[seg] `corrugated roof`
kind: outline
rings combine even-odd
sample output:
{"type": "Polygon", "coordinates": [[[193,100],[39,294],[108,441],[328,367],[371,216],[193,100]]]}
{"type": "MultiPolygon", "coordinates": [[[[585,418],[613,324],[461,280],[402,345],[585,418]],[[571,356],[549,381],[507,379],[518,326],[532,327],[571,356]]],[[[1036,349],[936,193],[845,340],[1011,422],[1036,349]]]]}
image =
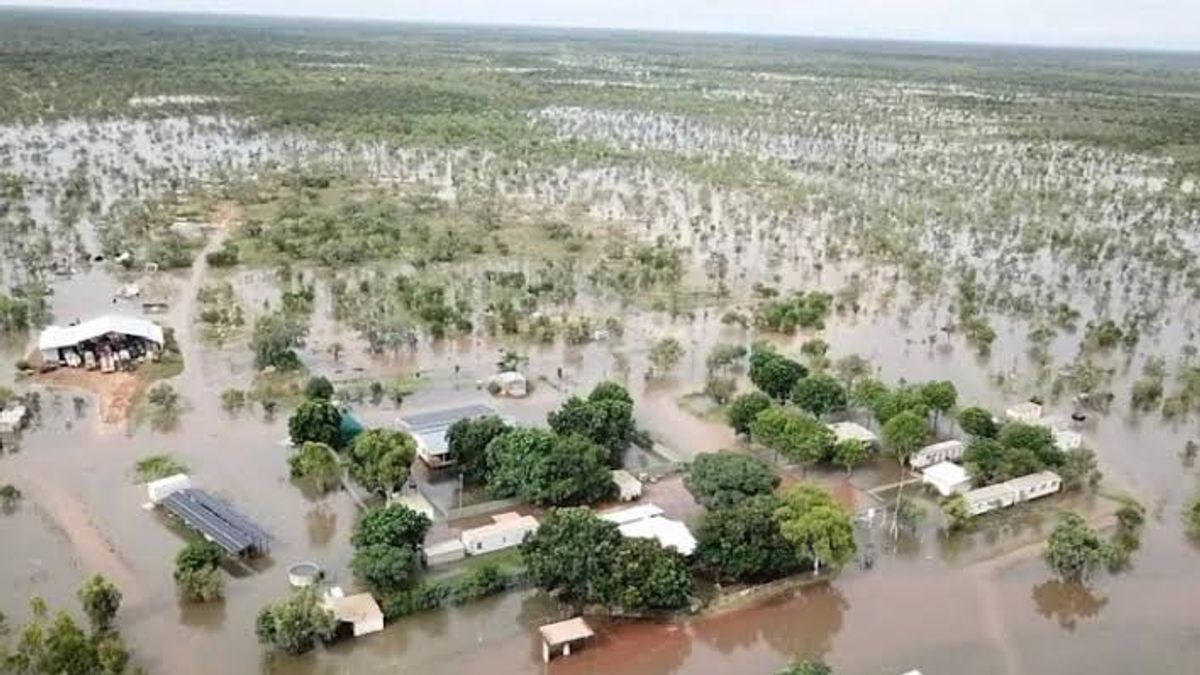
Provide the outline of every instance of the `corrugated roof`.
{"type": "Polygon", "coordinates": [[[600,518],[620,525],[652,517],[661,516],[664,512],[661,508],[654,504],[644,504],[610,511],[598,514],[600,518]]]}
{"type": "Polygon", "coordinates": [[[164,340],[162,327],[153,322],[142,318],[124,315],[110,314],[94,318],[72,326],[50,326],[44,329],[39,337],[38,348],[43,351],[74,346],[84,341],[97,338],[112,333],[117,333],[139,337],[162,345],[164,340]]]}
{"type": "Polygon", "coordinates": [[[1061,481],[1061,477],[1056,473],[1052,471],[1045,471],[1027,475],[1012,479],[1003,484],[1014,490],[1019,490],[1046,482],[1057,482],[1061,481]]]}
{"type": "Polygon", "coordinates": [[[479,404],[475,404],[418,413],[404,417],[399,420],[411,433],[420,434],[447,428],[458,420],[497,415],[496,410],[490,406],[479,404]]]}

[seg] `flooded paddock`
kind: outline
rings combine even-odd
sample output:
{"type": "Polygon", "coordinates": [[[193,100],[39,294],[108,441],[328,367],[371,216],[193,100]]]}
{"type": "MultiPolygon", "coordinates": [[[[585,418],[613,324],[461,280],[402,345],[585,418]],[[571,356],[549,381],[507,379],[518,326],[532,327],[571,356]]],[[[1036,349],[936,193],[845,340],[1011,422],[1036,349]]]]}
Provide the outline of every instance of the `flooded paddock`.
{"type": "MultiPolygon", "coordinates": [[[[1180,512],[1200,481],[1180,452],[1197,435],[1194,419],[1133,411],[1128,395],[1156,356],[1168,365],[1159,382],[1171,396],[1194,368],[1196,212],[1189,183],[1166,180],[1170,162],[1150,155],[1010,137],[1001,111],[944,106],[947,97],[986,95],[958,86],[862,78],[680,71],[707,80],[700,99],[770,107],[750,123],[718,115],[603,105],[542,105],[519,118],[534,132],[583,150],[573,157],[516,158],[488,148],[412,148],[374,141],[333,141],[262,129],[254,119],[202,115],[0,126],[1,170],[25,176],[23,207],[4,214],[3,271],[10,285],[44,284],[48,317],[63,323],[101,311],[143,312],[141,300],[115,298],[131,282],[167,307],[153,318],[175,329],[186,369],[169,381],[184,402],[172,429],[105,423],[95,396],[11,375],[32,347],[18,339],[4,348],[0,371],[7,384],[40,392],[40,411],[18,447],[0,457],[0,477],[19,486],[26,498],[0,521],[3,612],[15,625],[34,594],[65,608],[82,578],[100,571],[125,593],[118,625],[149,672],[309,674],[419,672],[431,675],[768,673],[798,658],[823,657],[841,675],[922,672],[979,674],[1194,672],[1200,665],[1200,551],[1184,532],[1180,512]],[[758,603],[665,622],[598,621],[599,641],[569,657],[542,664],[535,628],[568,610],[529,589],[396,620],[381,634],[336,644],[306,656],[265,658],[253,632],[256,612],[288,591],[286,568],[299,560],[317,561],[335,583],[351,586],[349,537],[358,509],[345,491],[315,497],[287,477],[286,410],[225,410],[221,393],[252,388],[256,376],[248,329],[299,286],[313,290],[301,362],[340,385],[404,379],[413,393],[354,404],[354,413],[367,427],[391,425],[408,412],[483,400],[520,423],[537,424],[564,400],[610,378],[629,386],[638,422],[665,450],[627,458],[634,471],[738,445],[716,405],[688,406],[706,386],[706,357],[716,345],[768,340],[790,355],[815,336],[830,344],[829,359],[862,355],[883,381],[951,380],[961,403],[999,410],[1039,393],[1056,413],[1071,413],[1088,396],[1113,399],[1090,412],[1082,434],[1101,460],[1108,492],[1128,492],[1147,507],[1147,522],[1131,569],[1080,587],[1052,581],[1038,548],[1062,508],[1078,508],[1108,522],[1102,507],[1059,496],[1008,519],[987,519],[972,535],[948,538],[930,524],[898,542],[860,525],[879,553],[871,570],[855,562],[834,580],[804,585],[758,603]],[[512,241],[470,231],[489,247],[469,256],[325,263],[315,254],[282,261],[245,230],[278,196],[255,181],[301,163],[350,182],[296,191],[312,204],[344,192],[419,203],[461,226],[487,198],[501,204],[512,241]],[[185,533],[160,513],[140,509],[147,496],[132,474],[137,459],[164,451],[188,466],[196,484],[225,498],[274,536],[268,557],[224,566],[225,600],[198,606],[178,600],[171,570],[185,533]],[[167,197],[196,262],[180,269],[158,269],[134,241],[134,265],[96,257],[116,233],[125,236],[122,203],[167,197]],[[833,294],[835,307],[823,326],[781,335],[754,328],[754,311],[773,293],[821,289],[833,294]],[[436,339],[418,313],[390,298],[400,278],[440,284],[471,326],[436,339]],[[494,399],[479,387],[508,349],[524,355],[533,393],[526,399],[494,399]],[[245,322],[216,341],[205,332],[198,294],[224,281],[245,322]],[[651,374],[650,344],[664,336],[678,339],[686,354],[668,374],[651,374]],[[206,261],[229,240],[263,257],[228,270],[206,261]],[[1134,339],[1095,346],[1094,327],[1108,318],[1134,339]],[[520,330],[508,333],[493,326],[505,301],[520,307],[520,330]],[[744,176],[714,175],[708,161],[752,161],[744,176]],[[547,337],[528,330],[536,316],[555,327],[547,337]],[[983,318],[993,337],[965,327],[983,318]],[[638,268],[642,253],[664,269],[638,268]],[[375,322],[395,331],[380,343],[375,322]],[[520,273],[515,289],[497,280],[520,273]]],[[[686,92],[691,85],[656,80],[634,64],[577,54],[551,67],[587,70],[560,81],[521,67],[505,75],[554,86],[686,92]]],[[[847,477],[831,470],[808,475],[863,508],[871,503],[863,486],[893,482],[899,473],[888,457],[847,477]]],[[[696,507],[676,476],[649,487],[678,516],[694,520],[696,507]]],[[[226,99],[198,94],[148,96],[131,105],[218,104],[226,99]]],[[[452,480],[435,488],[444,505],[458,498],[452,480]]]]}

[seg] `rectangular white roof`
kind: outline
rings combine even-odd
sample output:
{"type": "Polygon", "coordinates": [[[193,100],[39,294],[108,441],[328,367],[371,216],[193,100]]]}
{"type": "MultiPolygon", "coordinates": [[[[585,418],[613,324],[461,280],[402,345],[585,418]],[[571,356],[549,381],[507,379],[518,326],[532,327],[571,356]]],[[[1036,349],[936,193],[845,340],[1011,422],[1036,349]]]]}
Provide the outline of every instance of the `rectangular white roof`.
{"type": "Polygon", "coordinates": [[[685,556],[689,556],[696,550],[697,542],[685,523],[659,516],[655,516],[620,525],[619,529],[622,536],[629,538],[641,538],[657,540],[665,548],[670,548],[685,556]]]}
{"type": "Polygon", "coordinates": [[[635,506],[605,512],[598,514],[600,518],[620,525],[655,517],[660,516],[665,512],[655,504],[643,504],[635,506]]]}
{"type": "Polygon", "coordinates": [[[923,476],[931,480],[947,485],[951,485],[960,483],[969,479],[968,473],[960,465],[947,461],[943,461],[926,468],[922,472],[923,476]]]}
{"type": "Polygon", "coordinates": [[[631,490],[641,490],[643,484],[628,471],[621,469],[611,471],[613,482],[623,489],[627,488],[631,490]]]}
{"type": "Polygon", "coordinates": [[[532,516],[506,513],[493,516],[493,523],[486,525],[462,531],[461,538],[479,538],[502,532],[509,532],[532,531],[537,529],[539,524],[536,518],[532,516]]]}
{"type": "Polygon", "coordinates": [[[965,499],[969,501],[985,501],[996,498],[1012,495],[1014,490],[1007,482],[974,489],[964,494],[965,499]]]}
{"type": "Polygon", "coordinates": [[[160,345],[164,342],[162,327],[153,322],[142,318],[125,315],[110,314],[87,320],[72,326],[49,326],[43,330],[39,337],[38,348],[43,351],[74,346],[84,341],[101,337],[110,333],[118,333],[142,338],[160,345]]]}
{"type": "Polygon", "coordinates": [[[1023,476],[1007,481],[1003,484],[1013,490],[1020,490],[1026,487],[1038,485],[1047,482],[1061,482],[1061,477],[1056,473],[1052,471],[1044,471],[1037,473],[1023,476]]]}
{"type": "Polygon", "coordinates": [[[827,425],[830,430],[834,433],[837,441],[850,440],[860,440],[869,443],[874,443],[878,441],[877,435],[868,429],[856,423],[850,422],[838,422],[827,425]]]}
{"type": "Polygon", "coordinates": [[[950,439],[925,446],[918,450],[919,453],[934,452],[939,452],[945,450],[954,450],[964,446],[963,441],[956,439],[950,439]]]}

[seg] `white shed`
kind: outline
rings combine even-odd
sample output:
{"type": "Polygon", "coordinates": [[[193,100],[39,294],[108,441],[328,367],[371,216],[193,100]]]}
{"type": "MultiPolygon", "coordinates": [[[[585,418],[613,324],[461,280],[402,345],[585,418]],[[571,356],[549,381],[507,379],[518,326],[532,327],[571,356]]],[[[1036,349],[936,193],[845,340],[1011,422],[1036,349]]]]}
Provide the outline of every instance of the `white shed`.
{"type": "Polygon", "coordinates": [[[1058,492],[1061,488],[1062,480],[1059,475],[1051,471],[1045,471],[1013,479],[1004,483],[1014,492],[1016,502],[1026,502],[1058,492]]]}
{"type": "Polygon", "coordinates": [[[369,634],[382,631],[384,627],[384,615],[377,602],[370,593],[361,593],[345,597],[338,594],[331,594],[326,600],[326,605],[337,621],[351,624],[354,637],[358,637],[369,634]]]}
{"type": "Polygon", "coordinates": [[[643,487],[642,483],[628,471],[619,469],[611,472],[613,481],[618,487],[619,500],[625,502],[637,500],[642,495],[643,487]]]}
{"type": "Polygon", "coordinates": [[[979,515],[1013,505],[1016,501],[1016,492],[1008,485],[1003,483],[984,487],[969,491],[964,494],[968,509],[972,515],[979,515]]]}
{"type": "Polygon", "coordinates": [[[910,458],[910,465],[914,468],[921,469],[942,462],[960,459],[965,454],[966,446],[961,440],[951,439],[926,446],[915,452],[910,458]]]}
{"type": "Polygon", "coordinates": [[[181,490],[186,489],[191,487],[191,482],[188,475],[180,473],[169,476],[146,483],[148,498],[154,504],[158,504],[169,495],[181,490]]]}
{"type": "Polygon", "coordinates": [[[932,465],[922,471],[922,482],[933,486],[942,497],[967,491],[970,487],[970,480],[966,471],[960,466],[951,462],[944,461],[932,465]]]}
{"type": "Polygon", "coordinates": [[[673,549],[685,556],[691,555],[695,550],[697,543],[689,528],[683,522],[666,518],[662,509],[653,503],[614,510],[599,514],[600,518],[617,524],[622,536],[629,538],[645,538],[657,540],[662,546],[673,549]]]}
{"type": "Polygon", "coordinates": [[[424,546],[425,559],[428,566],[433,567],[461,560],[465,557],[466,553],[464,544],[461,539],[451,539],[424,546]]]}
{"type": "Polygon", "coordinates": [[[467,555],[480,555],[513,547],[522,543],[527,535],[537,530],[539,523],[534,517],[513,512],[494,515],[492,524],[463,531],[460,536],[467,555]]]}

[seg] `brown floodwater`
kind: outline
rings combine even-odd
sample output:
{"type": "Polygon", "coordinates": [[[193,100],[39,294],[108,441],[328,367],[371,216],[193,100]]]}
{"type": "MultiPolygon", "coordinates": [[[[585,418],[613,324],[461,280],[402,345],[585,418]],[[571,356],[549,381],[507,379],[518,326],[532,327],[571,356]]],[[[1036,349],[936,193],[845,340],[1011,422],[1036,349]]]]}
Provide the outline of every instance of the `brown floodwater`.
{"type": "MultiPolygon", "coordinates": [[[[881,553],[871,571],[853,565],[834,581],[796,590],[763,604],[670,622],[604,623],[595,646],[544,666],[536,643],[536,625],[563,617],[564,609],[533,590],[397,620],[384,632],[296,658],[265,659],[253,636],[254,615],[262,605],[287,593],[286,566],[301,559],[319,562],[335,582],[351,586],[348,539],[357,508],[344,492],[315,498],[286,477],[285,418],[267,419],[254,407],[233,415],[222,410],[217,395],[227,387],[247,388],[254,373],[243,336],[218,347],[204,343],[191,325],[192,302],[206,272],[201,264],[186,273],[153,275],[172,288],[170,311],[161,320],[177,329],[188,367],[172,383],[187,403],[173,430],[159,434],[143,423],[128,430],[101,426],[95,400],[74,392],[42,391],[41,414],[17,451],[0,458],[0,476],[27,494],[15,513],[0,516],[0,568],[5,572],[0,607],[13,623],[25,617],[28,598],[39,594],[56,606],[74,606],[73,590],[84,577],[99,571],[120,585],[126,597],[118,623],[151,673],[421,673],[430,675],[524,673],[748,673],[767,673],[796,658],[823,657],[842,675],[886,675],[920,667],[924,672],[1017,675],[1048,673],[1200,672],[1200,550],[1183,534],[1179,510],[1198,485],[1196,469],[1182,465],[1179,453],[1196,428],[1129,416],[1120,400],[1109,415],[1091,415],[1083,433],[1096,450],[1111,483],[1141,498],[1150,515],[1130,571],[1100,578],[1086,589],[1054,583],[1032,547],[1054,523],[1051,507],[949,542],[928,526],[893,548],[878,530],[862,527],[881,553]],[[195,482],[226,497],[275,536],[270,557],[226,568],[226,600],[209,606],[186,605],[176,599],[170,571],[183,534],[162,516],[139,508],[146,496],[131,474],[137,458],[167,451],[189,466],[195,482]]],[[[520,422],[536,423],[568,395],[585,392],[599,379],[621,376],[620,359],[628,360],[628,384],[635,397],[638,422],[682,458],[736,442],[724,424],[702,421],[679,407],[679,398],[702,387],[705,355],[716,342],[747,342],[746,332],[721,323],[719,310],[680,317],[631,309],[617,297],[585,292],[576,305],[621,318],[625,336],[583,346],[523,345],[537,390],[528,400],[492,402],[520,422]],[[672,375],[660,381],[645,380],[647,344],[663,334],[678,337],[689,353],[672,375]]],[[[904,299],[891,297],[887,275],[873,275],[862,303],[872,311],[834,318],[822,334],[834,356],[867,356],[886,380],[951,379],[963,401],[999,409],[1028,395],[1025,326],[1000,320],[991,358],[983,361],[961,339],[938,333],[952,316],[944,297],[908,313],[904,299]],[[998,385],[996,374],[1018,375],[998,385]]],[[[474,384],[492,371],[500,350],[514,343],[477,336],[452,339],[392,355],[370,356],[354,330],[333,320],[322,279],[305,361],[313,371],[342,379],[420,374],[422,386],[400,406],[361,404],[355,412],[369,425],[392,424],[401,411],[487,398],[474,384]],[[336,341],[346,346],[336,364],[325,348],[336,341]]],[[[746,282],[777,273],[784,285],[838,288],[860,265],[814,268],[808,254],[758,269],[772,253],[769,239],[745,236],[734,274],[746,282]]],[[[56,282],[52,308],[61,321],[109,307],[121,282],[98,266],[56,282]]],[[[254,271],[229,274],[251,317],[280,293],[273,273],[254,271]]],[[[1165,347],[1169,354],[1191,340],[1191,324],[1169,321],[1139,346],[1138,357],[1165,347]]],[[[1115,357],[1114,391],[1125,392],[1138,374],[1134,358],[1115,357]]],[[[1049,348],[1059,364],[1073,359],[1077,336],[1063,335],[1049,348]]],[[[887,466],[862,472],[854,482],[889,475],[887,466]]],[[[24,350],[5,352],[4,374],[24,350]]],[[[806,334],[778,342],[795,351],[806,334]]],[[[627,175],[597,179],[627,185],[627,175]]],[[[839,474],[816,476],[837,485],[839,474]]],[[[1071,412],[1065,400],[1054,411],[1071,412]]]]}

